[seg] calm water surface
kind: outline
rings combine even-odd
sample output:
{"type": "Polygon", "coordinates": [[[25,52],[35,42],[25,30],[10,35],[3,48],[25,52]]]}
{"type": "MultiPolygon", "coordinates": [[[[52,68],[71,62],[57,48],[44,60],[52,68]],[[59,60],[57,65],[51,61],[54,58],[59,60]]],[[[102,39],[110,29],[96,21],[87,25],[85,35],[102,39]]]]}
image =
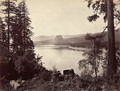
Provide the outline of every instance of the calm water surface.
{"type": "Polygon", "coordinates": [[[59,70],[60,70],[62,73],[64,69],[74,69],[75,73],[79,74],[80,72],[80,70],[78,68],[78,64],[79,60],[83,59],[84,57],[82,55],[83,52],[81,51],[72,50],[66,47],[52,46],[38,46],[40,47],[35,47],[35,50],[36,54],[40,54],[38,55],[43,56],[42,62],[43,62],[45,67],[48,69],[53,69],[53,65],[54,66],[59,70]]]}

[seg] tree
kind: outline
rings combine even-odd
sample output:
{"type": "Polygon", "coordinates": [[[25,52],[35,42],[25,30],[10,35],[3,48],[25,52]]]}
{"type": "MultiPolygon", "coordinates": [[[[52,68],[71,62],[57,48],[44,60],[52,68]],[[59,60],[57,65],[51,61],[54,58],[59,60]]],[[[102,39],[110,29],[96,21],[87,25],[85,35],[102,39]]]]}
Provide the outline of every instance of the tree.
{"type": "MultiPolygon", "coordinates": [[[[33,28],[30,26],[31,22],[30,19],[28,15],[29,14],[27,8],[26,4],[25,6],[25,1],[23,1],[17,4],[13,1],[8,1],[10,0],[1,2],[2,8],[2,14],[4,15],[0,24],[2,29],[2,34],[1,32],[2,37],[2,41],[6,43],[4,44],[7,44],[7,50],[8,51],[4,50],[5,52],[4,53],[8,52],[8,55],[4,55],[2,60],[0,59],[1,62],[0,65],[1,68],[0,75],[2,74],[2,78],[5,77],[7,79],[16,79],[21,76],[23,76],[23,73],[26,72],[27,72],[26,75],[29,78],[34,76],[34,74],[38,74],[39,72],[39,66],[38,62],[40,58],[36,58],[35,55],[33,48],[34,48],[33,41],[31,39],[32,34],[33,34],[31,30],[33,28]],[[6,58],[7,56],[7,60],[6,58]],[[31,74],[33,75],[30,75],[31,74]]],[[[25,74],[24,77],[25,79],[25,74]]]]}
{"type": "Polygon", "coordinates": [[[2,13],[5,15],[7,14],[3,20],[4,20],[7,33],[7,46],[9,51],[14,52],[20,52],[18,53],[22,54],[26,51],[25,50],[33,48],[32,49],[34,48],[33,43],[33,42],[30,37],[33,35],[32,30],[31,32],[32,27],[30,26],[31,22],[31,21],[28,15],[29,15],[28,10],[27,8],[24,0],[19,3],[17,7],[16,3],[13,1],[15,0],[11,1],[7,0],[9,1],[4,1],[0,4],[5,7],[2,9],[2,13]],[[10,42],[11,41],[13,42],[10,42]]]}
{"type": "Polygon", "coordinates": [[[28,49],[33,49],[34,48],[33,43],[30,37],[33,35],[32,31],[31,31],[33,27],[30,26],[31,22],[31,21],[28,15],[29,15],[29,13],[27,7],[25,3],[25,1],[23,1],[19,3],[18,8],[20,15],[19,14],[20,19],[18,19],[22,21],[20,21],[20,25],[22,33],[23,38],[22,39],[23,43],[23,47],[24,51],[28,49]]]}
{"type": "Polygon", "coordinates": [[[114,13],[113,9],[114,5],[113,7],[113,0],[108,0],[107,3],[107,12],[108,16],[107,14],[108,24],[108,74],[111,76],[115,75],[117,72],[117,63],[116,56],[115,53],[116,55],[115,50],[115,40],[114,25],[114,18],[113,11],[114,13]]]}
{"type": "Polygon", "coordinates": [[[0,20],[0,53],[2,56],[0,57],[4,58],[2,57],[3,55],[1,54],[6,54],[6,52],[5,52],[7,49],[7,31],[5,29],[5,25],[1,17],[0,20]]]}
{"type": "Polygon", "coordinates": [[[31,37],[33,33],[32,33],[31,29],[33,28],[30,26],[31,22],[30,19],[28,15],[29,14],[27,8],[25,4],[25,1],[21,1],[23,2],[20,2],[16,8],[15,16],[12,16],[12,23],[11,21],[12,28],[11,35],[12,39],[13,43],[12,41],[13,50],[14,52],[18,52],[20,56],[21,55],[24,54],[27,49],[32,49],[34,48],[33,43],[33,42],[30,37],[31,37]]]}
{"type": "Polygon", "coordinates": [[[7,1],[3,1],[2,0],[1,5],[4,6],[4,9],[2,9],[2,13],[5,15],[8,15],[4,17],[5,26],[7,30],[7,47],[9,53],[10,51],[10,41],[11,37],[10,39],[11,34],[10,36],[11,28],[11,15],[15,14],[15,6],[16,8],[15,0],[12,1],[8,0],[7,1]]]}
{"type": "Polygon", "coordinates": [[[6,43],[7,41],[7,37],[6,39],[7,35],[6,36],[7,33],[5,29],[5,25],[1,17],[0,20],[0,40],[2,43],[6,43]]]}
{"type": "Polygon", "coordinates": [[[97,74],[99,72],[100,62],[103,58],[102,53],[103,53],[102,51],[101,38],[102,40],[103,36],[96,35],[86,34],[85,39],[86,37],[86,40],[90,41],[90,42],[92,46],[88,46],[90,47],[89,50],[84,52],[83,54],[86,58],[87,59],[80,60],[79,63],[79,68],[84,68],[82,67],[86,68],[87,66],[91,66],[92,68],[92,73],[94,73],[95,74],[95,78],[97,78],[98,75],[97,74]]]}
{"type": "Polygon", "coordinates": [[[88,7],[91,7],[92,6],[94,13],[93,15],[88,17],[88,19],[90,22],[95,21],[98,17],[99,19],[99,15],[102,14],[105,16],[103,18],[106,23],[107,20],[108,24],[107,23],[108,31],[108,53],[109,51],[108,56],[108,76],[114,77],[112,76],[115,75],[117,71],[117,63],[115,55],[115,37],[114,33],[115,35],[114,30],[114,19],[120,20],[119,19],[120,13],[115,6],[115,3],[114,5],[113,0],[94,0],[96,1],[92,0],[85,0],[88,1],[88,7]]]}
{"type": "MultiPolygon", "coordinates": [[[[31,39],[32,34],[33,34],[31,30],[33,28],[30,26],[31,22],[30,19],[28,15],[29,14],[28,11],[27,7],[25,3],[25,1],[21,1],[18,5],[15,10],[16,10],[15,15],[10,18],[12,18],[11,21],[11,29],[12,27],[11,35],[12,39],[13,53],[16,53],[13,56],[16,54],[16,57],[13,57],[13,61],[15,62],[15,68],[19,75],[23,77],[23,79],[28,79],[34,76],[34,74],[36,74],[35,70],[39,70],[37,67],[40,65],[36,62],[35,54],[33,50],[34,47],[33,42],[31,39]]],[[[37,71],[38,74],[39,71],[37,71]]]]}

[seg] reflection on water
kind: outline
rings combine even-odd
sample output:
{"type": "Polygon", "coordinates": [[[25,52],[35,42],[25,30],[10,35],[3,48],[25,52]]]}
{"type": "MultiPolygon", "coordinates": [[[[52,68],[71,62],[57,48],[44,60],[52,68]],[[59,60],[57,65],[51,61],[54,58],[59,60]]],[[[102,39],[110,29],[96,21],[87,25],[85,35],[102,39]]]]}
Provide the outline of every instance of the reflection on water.
{"type": "Polygon", "coordinates": [[[38,54],[41,56],[43,56],[42,62],[43,60],[44,66],[48,69],[52,69],[55,64],[56,68],[62,72],[64,69],[74,69],[75,73],[79,74],[80,72],[78,68],[78,61],[82,59],[83,59],[82,53],[84,52],[80,51],[77,51],[69,49],[67,46],[42,46],[38,47],[35,47],[35,51],[37,55],[38,54]]]}

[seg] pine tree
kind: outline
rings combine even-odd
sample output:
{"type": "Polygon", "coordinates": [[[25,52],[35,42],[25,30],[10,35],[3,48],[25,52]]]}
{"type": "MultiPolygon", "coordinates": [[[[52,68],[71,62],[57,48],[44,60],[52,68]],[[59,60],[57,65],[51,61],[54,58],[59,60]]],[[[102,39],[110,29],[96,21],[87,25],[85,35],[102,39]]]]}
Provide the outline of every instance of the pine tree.
{"type": "Polygon", "coordinates": [[[22,43],[18,43],[23,45],[21,45],[24,52],[25,52],[25,50],[29,49],[33,49],[34,47],[33,48],[33,43],[30,37],[31,37],[33,33],[32,33],[31,29],[32,31],[32,27],[30,26],[31,22],[31,21],[28,15],[29,15],[27,7],[25,3],[25,1],[23,1],[19,3],[18,8],[18,16],[17,14],[20,29],[21,33],[20,37],[23,37],[21,38],[22,40],[21,39],[22,43]]]}
{"type": "Polygon", "coordinates": [[[88,1],[88,7],[91,7],[92,6],[94,13],[93,15],[88,17],[88,19],[90,22],[95,21],[96,21],[96,19],[100,17],[98,16],[102,14],[104,15],[103,19],[106,23],[107,20],[108,24],[107,23],[108,31],[108,53],[109,51],[108,56],[108,76],[112,76],[111,77],[116,74],[117,70],[117,64],[115,54],[115,40],[114,25],[114,19],[120,20],[119,19],[119,15],[120,16],[119,10],[117,10],[117,7],[116,9],[114,2],[113,4],[113,0],[94,0],[96,1],[92,0],[85,0],[88,1]],[[115,15],[115,18],[114,17],[115,15]]]}
{"type": "Polygon", "coordinates": [[[108,75],[113,76],[117,73],[117,63],[116,56],[115,53],[116,55],[115,50],[115,37],[114,22],[114,13],[113,9],[114,7],[113,0],[107,0],[107,13],[108,27],[108,75]]]}
{"type": "MultiPolygon", "coordinates": [[[[31,30],[33,28],[30,26],[31,22],[30,19],[28,15],[29,14],[27,8],[26,4],[25,6],[25,1],[20,2],[18,5],[13,1],[7,0],[9,1],[4,1],[1,3],[2,7],[3,19],[4,24],[5,24],[1,35],[4,37],[2,37],[4,40],[5,44],[7,44],[7,49],[8,55],[4,55],[4,59],[3,57],[2,61],[8,61],[5,64],[1,63],[0,62],[1,70],[0,76],[2,73],[2,77],[5,77],[7,79],[15,79],[22,75],[22,76],[24,75],[24,78],[26,78],[25,76],[28,75],[28,80],[29,78],[34,76],[34,72],[33,74],[31,74],[33,73],[35,68],[36,70],[38,65],[39,66],[36,60],[34,51],[33,50],[34,47],[33,42],[31,39],[32,34],[33,34],[31,30]],[[24,73],[22,72],[27,72],[26,75],[22,74],[24,73]],[[6,68],[6,72],[5,70],[6,68]],[[9,73],[9,77],[8,75],[9,73]]],[[[3,23],[2,26],[3,28],[3,23]]],[[[5,52],[6,54],[6,49],[5,52]]]]}
{"type": "Polygon", "coordinates": [[[17,5],[16,5],[14,1],[9,1],[9,0],[7,1],[3,1],[2,4],[5,8],[2,10],[4,14],[7,14],[7,17],[4,18],[4,22],[6,23],[7,35],[7,46],[9,51],[9,48],[11,52],[18,52],[19,55],[21,55],[25,53],[25,50],[29,49],[33,49],[34,47],[33,42],[30,37],[31,37],[33,33],[32,33],[31,29],[32,29],[31,25],[30,27],[31,21],[28,15],[29,15],[28,10],[26,6],[25,1],[20,2],[17,7],[17,5]],[[11,40],[11,44],[10,42],[11,40]]]}
{"type": "Polygon", "coordinates": [[[10,43],[11,37],[10,33],[11,31],[11,15],[12,17],[14,13],[15,15],[15,7],[16,5],[14,0],[12,1],[8,0],[6,1],[2,1],[1,3],[4,8],[5,9],[2,9],[3,14],[6,15],[4,18],[5,25],[7,30],[7,44],[8,54],[11,50],[10,45],[11,47],[10,43]]]}
{"type": "Polygon", "coordinates": [[[3,22],[2,18],[0,18],[0,48],[1,46],[0,50],[1,48],[0,54],[2,51],[3,53],[5,49],[6,51],[7,47],[7,44],[6,46],[7,42],[7,33],[5,29],[5,24],[3,22]]]}

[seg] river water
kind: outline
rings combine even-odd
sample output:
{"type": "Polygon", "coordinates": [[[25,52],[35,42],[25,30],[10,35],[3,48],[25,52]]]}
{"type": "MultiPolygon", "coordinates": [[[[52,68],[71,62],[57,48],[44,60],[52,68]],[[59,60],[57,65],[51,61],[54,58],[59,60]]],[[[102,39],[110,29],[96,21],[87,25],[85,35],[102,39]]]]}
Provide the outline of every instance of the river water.
{"type": "Polygon", "coordinates": [[[54,65],[59,71],[60,69],[61,74],[63,71],[63,70],[68,69],[74,69],[75,73],[80,74],[80,70],[78,68],[78,64],[79,60],[83,59],[84,57],[82,55],[83,51],[74,50],[69,48],[67,47],[69,46],[58,46],[51,45],[47,46],[43,46],[35,47],[35,53],[38,54],[40,55],[38,56],[43,56],[42,61],[44,64],[43,64],[47,69],[52,70],[54,65]]]}

